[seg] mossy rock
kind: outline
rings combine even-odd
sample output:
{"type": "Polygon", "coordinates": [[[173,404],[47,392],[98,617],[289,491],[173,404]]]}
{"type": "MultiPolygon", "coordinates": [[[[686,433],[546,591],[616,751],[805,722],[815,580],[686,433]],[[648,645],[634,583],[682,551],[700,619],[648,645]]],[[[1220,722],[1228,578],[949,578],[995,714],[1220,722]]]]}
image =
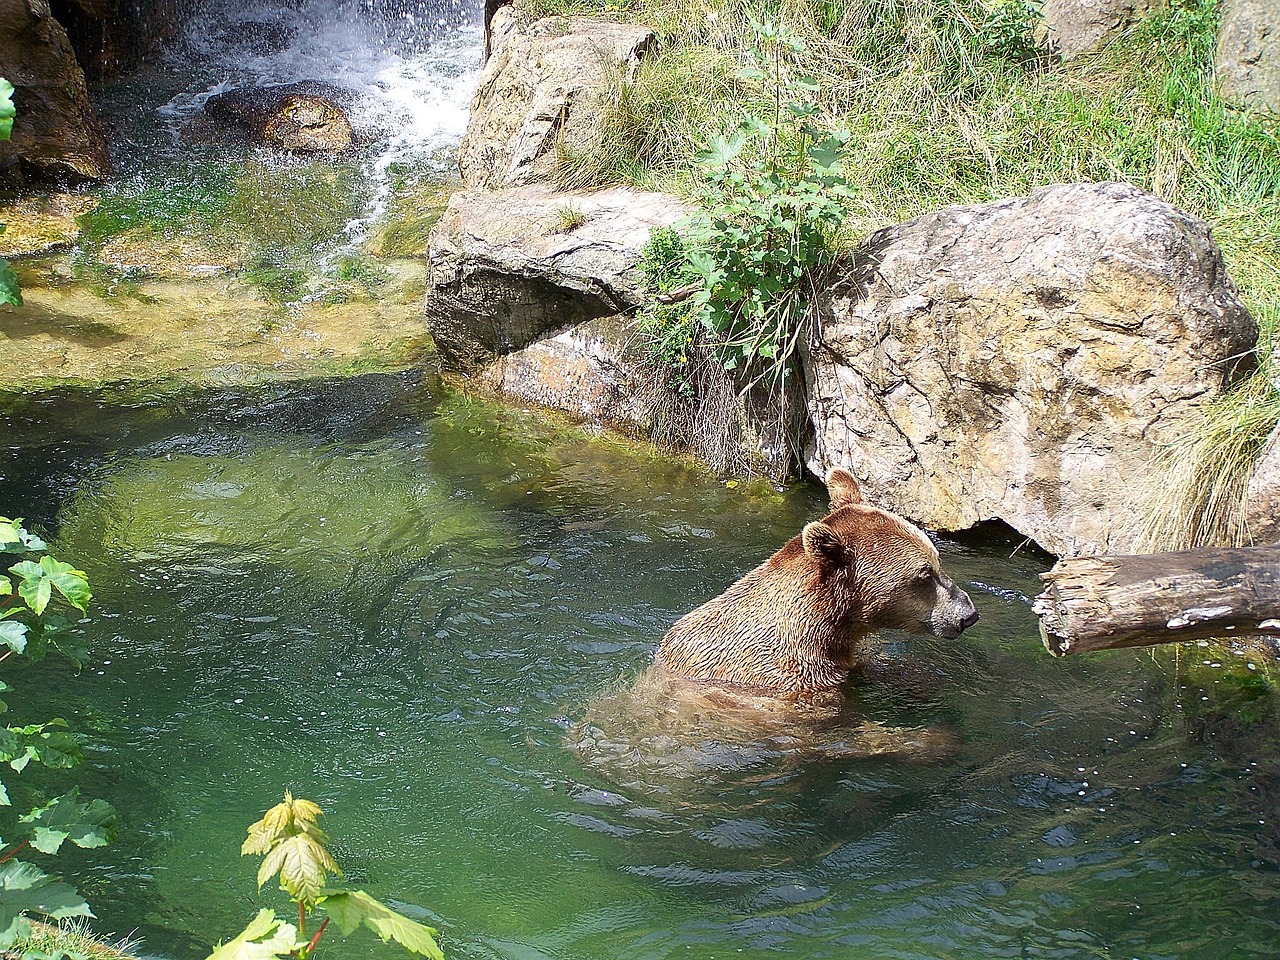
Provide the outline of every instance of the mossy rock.
{"type": "Polygon", "coordinates": [[[84,194],[70,193],[52,193],[22,196],[0,202],[0,224],[5,225],[0,235],[0,257],[6,258],[43,253],[70,246],[78,240],[80,233],[78,218],[94,208],[97,202],[96,198],[84,194]]]}

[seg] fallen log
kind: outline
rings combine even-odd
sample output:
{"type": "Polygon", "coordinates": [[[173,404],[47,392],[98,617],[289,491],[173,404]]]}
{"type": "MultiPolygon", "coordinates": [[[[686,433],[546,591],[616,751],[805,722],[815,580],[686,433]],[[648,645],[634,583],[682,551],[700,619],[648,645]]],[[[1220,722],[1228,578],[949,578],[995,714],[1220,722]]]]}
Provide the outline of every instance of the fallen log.
{"type": "Polygon", "coordinates": [[[1060,656],[1106,649],[1206,639],[1280,634],[1280,546],[1276,545],[1233,549],[1215,548],[1148,555],[1088,557],[1062,560],[1040,578],[1047,584],[1032,606],[1040,621],[1040,634],[1050,654],[1060,656]]]}

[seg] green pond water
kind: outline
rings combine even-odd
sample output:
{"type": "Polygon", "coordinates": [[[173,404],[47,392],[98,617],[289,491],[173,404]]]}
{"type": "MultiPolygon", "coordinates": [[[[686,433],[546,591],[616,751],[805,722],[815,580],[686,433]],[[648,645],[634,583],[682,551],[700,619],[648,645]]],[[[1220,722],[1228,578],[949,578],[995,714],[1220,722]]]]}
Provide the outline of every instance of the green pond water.
{"type": "MultiPolygon", "coordinates": [[[[738,485],[404,374],[108,402],[96,394],[51,394],[0,403],[0,512],[24,516],[90,574],[96,598],[83,632],[94,656],[81,674],[55,661],[5,666],[18,715],[63,715],[93,739],[80,784],[119,808],[123,830],[114,845],[58,860],[96,909],[103,930],[139,933],[148,956],[190,960],[240,930],[260,905],[288,906],[279,893],[254,891],[255,860],[238,856],[245,828],[288,789],[320,803],[346,881],[439,928],[450,958],[715,958],[1232,957],[1275,956],[1280,928],[1280,771],[1272,665],[1210,646],[1125,651],[1057,662],[1043,653],[1028,602],[1050,560],[1000,533],[941,540],[944,563],[972,595],[983,619],[958,642],[887,634],[882,654],[898,666],[850,688],[834,737],[849,749],[812,749],[814,730],[716,738],[714,723],[647,737],[644,716],[610,717],[670,623],[757,563],[824,510],[820,488],[738,485]],[[892,747],[884,757],[859,748],[860,729],[892,747]],[[583,750],[582,719],[605,731],[583,750]],[[944,746],[912,753],[923,730],[944,746]]],[[[356,936],[318,954],[359,960],[398,952],[356,936]]]]}

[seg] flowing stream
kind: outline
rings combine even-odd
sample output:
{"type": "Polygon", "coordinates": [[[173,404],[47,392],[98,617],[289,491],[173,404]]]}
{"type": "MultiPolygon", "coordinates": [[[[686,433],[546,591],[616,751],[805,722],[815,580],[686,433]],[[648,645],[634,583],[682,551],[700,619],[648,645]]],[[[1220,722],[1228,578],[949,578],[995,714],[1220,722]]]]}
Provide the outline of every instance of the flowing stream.
{"type": "MultiPolygon", "coordinates": [[[[123,830],[114,845],[60,860],[110,930],[142,935],[148,956],[192,960],[240,929],[262,903],[288,908],[276,891],[254,891],[255,860],[238,856],[245,828],[288,789],[319,802],[347,881],[440,928],[451,958],[712,958],[766,950],[782,958],[1271,957],[1280,928],[1276,808],[1280,775],[1273,665],[1211,647],[1116,652],[1056,662],[1041,648],[1028,602],[1049,559],[1001,534],[941,540],[944,562],[974,597],[983,619],[958,642],[887,634],[882,653],[896,668],[849,687],[841,749],[811,749],[812,728],[717,740],[713,723],[644,739],[645,717],[609,715],[672,621],[768,555],[825,507],[820,489],[735,485],[520,411],[484,404],[419,375],[399,374],[110,402],[95,393],[52,393],[5,403],[0,502],[50,533],[57,553],[89,571],[96,597],[83,633],[93,658],[81,674],[53,660],[5,669],[28,717],[64,716],[93,739],[81,786],[118,806],[123,830]],[[603,749],[584,752],[581,721],[585,716],[609,732],[603,749]]],[[[320,955],[370,959],[392,949],[356,937],[320,955]]]]}

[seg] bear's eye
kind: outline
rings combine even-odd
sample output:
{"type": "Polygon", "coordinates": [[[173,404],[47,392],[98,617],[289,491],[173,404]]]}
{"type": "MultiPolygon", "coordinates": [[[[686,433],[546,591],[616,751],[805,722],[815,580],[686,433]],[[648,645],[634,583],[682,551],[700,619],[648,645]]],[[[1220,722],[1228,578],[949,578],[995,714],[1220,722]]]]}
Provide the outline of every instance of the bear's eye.
{"type": "Polygon", "coordinates": [[[923,582],[931,580],[933,576],[933,571],[931,567],[926,566],[919,569],[914,578],[919,582],[923,582]]]}

